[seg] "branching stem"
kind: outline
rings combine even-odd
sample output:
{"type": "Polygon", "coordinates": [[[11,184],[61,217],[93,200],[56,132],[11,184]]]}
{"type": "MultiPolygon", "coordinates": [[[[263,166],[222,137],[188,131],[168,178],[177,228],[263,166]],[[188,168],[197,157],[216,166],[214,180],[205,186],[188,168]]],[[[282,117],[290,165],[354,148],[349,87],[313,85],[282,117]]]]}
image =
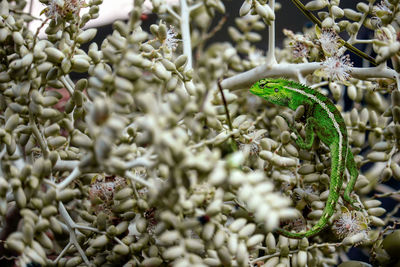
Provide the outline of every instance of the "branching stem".
{"type": "MultiPolygon", "coordinates": [[[[90,267],[90,263],[85,253],[79,244],[76,235],[75,231],[76,225],[68,213],[65,207],[62,202],[59,202],[59,206],[58,204],[60,214],[66,223],[70,236],[70,240],[66,247],[68,247],[72,244],[73,244],[88,267],[89,265],[90,267]]],[[[66,251],[64,248],[63,252],[65,253],[66,251]]]]}
{"type": "Polygon", "coordinates": [[[66,187],[80,175],[81,175],[81,172],[78,166],[74,168],[74,169],[70,174],[70,175],[57,185],[57,189],[60,190],[64,189],[66,187]]]}
{"type": "MultiPolygon", "coordinates": [[[[245,72],[236,75],[223,80],[221,83],[222,88],[229,88],[230,90],[246,88],[255,82],[266,77],[273,77],[277,78],[282,77],[297,79],[299,75],[305,76],[312,73],[316,70],[321,68],[321,62],[311,62],[309,63],[301,63],[297,64],[287,63],[283,63],[272,65],[264,64],[245,72]]],[[[352,77],[363,80],[378,78],[387,78],[396,80],[398,85],[400,82],[400,75],[395,70],[382,66],[375,67],[363,68],[353,67],[350,71],[352,77]]]]}
{"type": "Polygon", "coordinates": [[[29,123],[31,127],[33,133],[41,149],[44,158],[47,158],[49,154],[49,151],[47,145],[40,132],[36,124],[35,119],[32,114],[30,114],[29,123]]]}

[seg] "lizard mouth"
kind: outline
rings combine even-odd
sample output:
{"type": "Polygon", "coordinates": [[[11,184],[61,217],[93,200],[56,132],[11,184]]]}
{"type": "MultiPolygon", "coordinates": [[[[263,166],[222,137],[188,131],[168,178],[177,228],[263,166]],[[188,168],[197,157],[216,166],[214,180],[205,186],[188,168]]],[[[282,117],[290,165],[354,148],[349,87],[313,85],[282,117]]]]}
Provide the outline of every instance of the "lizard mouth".
{"type": "Polygon", "coordinates": [[[249,92],[250,91],[253,95],[254,94],[258,96],[260,96],[264,94],[264,90],[259,87],[260,86],[254,85],[250,88],[249,92]]]}

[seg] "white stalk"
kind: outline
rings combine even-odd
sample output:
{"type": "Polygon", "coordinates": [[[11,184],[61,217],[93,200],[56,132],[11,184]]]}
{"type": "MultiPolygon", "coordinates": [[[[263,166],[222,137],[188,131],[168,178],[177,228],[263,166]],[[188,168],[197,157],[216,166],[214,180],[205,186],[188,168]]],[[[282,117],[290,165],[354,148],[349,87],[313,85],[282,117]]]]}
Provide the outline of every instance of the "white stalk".
{"type": "MultiPolygon", "coordinates": [[[[272,65],[264,64],[255,68],[223,80],[220,85],[224,88],[232,90],[237,89],[247,88],[260,79],[268,77],[274,78],[285,77],[293,79],[298,79],[299,75],[304,77],[307,75],[312,73],[316,70],[321,68],[321,62],[311,62],[309,63],[302,63],[298,64],[284,63],[272,65]]],[[[374,78],[387,78],[396,80],[397,84],[400,85],[400,75],[394,70],[384,66],[376,66],[378,67],[363,68],[353,67],[350,72],[351,76],[363,80],[374,78]]]]}
{"type": "Polygon", "coordinates": [[[71,85],[67,80],[65,77],[66,76],[62,76],[61,75],[60,80],[69,93],[71,97],[73,95],[74,89],[71,85]]]}
{"type": "Polygon", "coordinates": [[[74,244],[75,247],[78,251],[85,263],[90,267],[90,263],[85,253],[79,244],[75,233],[76,224],[75,223],[70,216],[62,202],[59,202],[59,210],[60,214],[63,218],[67,225],[68,230],[70,235],[70,239],[69,244],[66,245],[70,247],[70,243],[74,244]]]}
{"type": "MultiPolygon", "coordinates": [[[[271,65],[277,64],[277,62],[275,56],[275,20],[273,20],[270,23],[269,27],[268,25],[268,48],[267,53],[266,64],[271,65]]],[[[270,8],[274,11],[275,0],[270,0],[269,3],[270,8]]]]}
{"type": "Polygon", "coordinates": [[[190,23],[190,11],[186,0],[180,0],[180,6],[181,10],[180,15],[180,26],[183,44],[183,51],[184,53],[187,57],[187,63],[184,70],[188,70],[192,68],[192,50],[191,43],[190,26],[189,21],[190,23]]]}
{"type": "Polygon", "coordinates": [[[149,188],[153,188],[153,185],[147,181],[136,175],[131,172],[126,171],[124,176],[129,179],[133,182],[137,182],[142,184],[148,187],[149,188]]]}
{"type": "Polygon", "coordinates": [[[141,166],[146,167],[151,167],[153,162],[146,157],[140,157],[126,163],[125,169],[130,169],[132,168],[141,166]]]}
{"type": "Polygon", "coordinates": [[[74,169],[70,175],[65,179],[57,185],[57,189],[60,190],[64,189],[66,187],[73,181],[81,174],[81,172],[78,166],[74,168],[74,169]]]}
{"type": "Polygon", "coordinates": [[[58,160],[53,168],[54,170],[59,171],[70,171],[77,167],[79,165],[80,161],[76,160],[58,160]]]}

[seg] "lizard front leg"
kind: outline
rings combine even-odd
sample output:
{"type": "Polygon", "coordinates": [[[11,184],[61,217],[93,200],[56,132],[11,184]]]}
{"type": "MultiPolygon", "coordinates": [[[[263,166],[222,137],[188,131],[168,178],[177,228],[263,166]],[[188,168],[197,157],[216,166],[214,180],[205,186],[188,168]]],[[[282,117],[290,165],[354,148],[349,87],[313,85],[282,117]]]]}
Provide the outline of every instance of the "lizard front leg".
{"type": "Polygon", "coordinates": [[[305,127],[305,139],[302,138],[302,137],[292,123],[289,122],[286,118],[282,116],[286,121],[288,125],[290,130],[296,135],[296,138],[291,137],[301,149],[303,149],[310,150],[313,144],[315,138],[315,134],[314,129],[317,122],[315,118],[313,117],[308,117],[307,120],[305,127]]]}

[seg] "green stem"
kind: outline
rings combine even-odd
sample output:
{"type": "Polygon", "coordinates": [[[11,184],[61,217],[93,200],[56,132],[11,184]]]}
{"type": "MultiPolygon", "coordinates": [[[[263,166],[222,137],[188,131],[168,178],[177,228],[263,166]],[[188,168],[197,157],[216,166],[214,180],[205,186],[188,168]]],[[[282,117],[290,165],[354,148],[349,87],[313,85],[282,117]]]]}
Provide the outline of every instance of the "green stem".
{"type": "MultiPolygon", "coordinates": [[[[378,65],[375,60],[375,59],[361,51],[341,38],[340,37],[339,42],[343,45],[349,50],[355,54],[367,60],[376,66],[378,65]]],[[[299,1],[301,0],[292,0],[292,1],[296,6],[296,7],[300,9],[303,14],[315,24],[322,28],[322,24],[320,20],[309,11],[305,8],[305,6],[299,1]]]]}

